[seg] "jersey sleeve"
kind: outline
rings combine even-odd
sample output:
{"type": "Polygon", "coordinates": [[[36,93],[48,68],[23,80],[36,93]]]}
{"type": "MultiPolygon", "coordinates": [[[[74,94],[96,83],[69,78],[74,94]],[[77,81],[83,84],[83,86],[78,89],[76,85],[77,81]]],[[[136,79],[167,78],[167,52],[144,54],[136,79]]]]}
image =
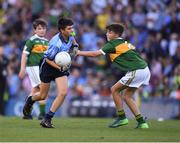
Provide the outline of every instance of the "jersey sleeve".
{"type": "Polygon", "coordinates": [[[30,54],[33,47],[33,42],[29,39],[28,39],[25,44],[23,51],[23,53],[30,54]]]}
{"type": "Polygon", "coordinates": [[[108,43],[104,45],[104,47],[99,50],[104,56],[106,53],[115,53],[115,47],[110,43],[108,43]]]}
{"type": "Polygon", "coordinates": [[[58,47],[55,45],[48,45],[48,50],[44,53],[44,57],[50,60],[54,60],[55,56],[58,52],[58,47]]]}
{"type": "Polygon", "coordinates": [[[53,37],[49,42],[47,51],[44,53],[44,58],[46,58],[50,60],[54,60],[54,59],[56,55],[59,51],[60,46],[61,48],[62,43],[58,36],[57,35],[53,37]]]}

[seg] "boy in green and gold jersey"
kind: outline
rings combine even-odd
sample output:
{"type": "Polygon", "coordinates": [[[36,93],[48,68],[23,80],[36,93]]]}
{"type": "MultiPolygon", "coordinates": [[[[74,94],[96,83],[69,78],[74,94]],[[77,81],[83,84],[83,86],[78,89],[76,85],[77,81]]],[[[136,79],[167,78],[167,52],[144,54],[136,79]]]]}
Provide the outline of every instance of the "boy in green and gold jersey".
{"type": "Polygon", "coordinates": [[[114,128],[128,124],[128,120],[126,117],[123,107],[123,99],[134,115],[137,121],[137,128],[149,128],[149,127],[145,120],[140,113],[140,112],[135,102],[132,98],[133,95],[137,89],[138,88],[142,85],[146,85],[149,83],[150,77],[150,72],[148,67],[147,64],[135,50],[135,47],[130,43],[121,37],[122,34],[124,30],[124,27],[120,24],[112,24],[106,27],[107,31],[106,35],[107,37],[108,42],[101,49],[97,51],[77,51],[77,55],[94,57],[107,54],[109,55],[112,62],[114,64],[121,70],[126,72],[125,76],[124,76],[116,83],[111,87],[111,90],[114,102],[116,106],[118,118],[112,123],[108,126],[111,128],[114,128]],[[121,91],[124,91],[123,94],[119,95],[121,91]]]}
{"type": "MultiPolygon", "coordinates": [[[[26,71],[28,75],[31,82],[32,88],[31,94],[29,95],[39,94],[40,88],[39,86],[41,82],[40,80],[39,73],[39,65],[44,53],[47,49],[48,45],[48,40],[45,38],[44,37],[46,33],[47,29],[47,24],[45,20],[39,18],[34,21],[33,24],[34,35],[29,38],[26,42],[22,55],[21,62],[21,66],[19,74],[19,76],[22,80],[24,78],[26,71]]],[[[39,102],[40,108],[40,113],[38,119],[42,119],[45,114],[45,100],[39,102]]],[[[32,116],[25,116],[22,118],[27,119],[32,119],[32,116]]]]}

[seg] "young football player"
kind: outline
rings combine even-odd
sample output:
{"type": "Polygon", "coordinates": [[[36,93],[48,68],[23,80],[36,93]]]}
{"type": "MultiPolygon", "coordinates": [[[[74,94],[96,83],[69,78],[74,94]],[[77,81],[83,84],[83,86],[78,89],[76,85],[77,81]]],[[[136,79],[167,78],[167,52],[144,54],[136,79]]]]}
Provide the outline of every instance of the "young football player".
{"type": "MultiPolygon", "coordinates": [[[[19,75],[20,78],[23,79],[25,75],[26,71],[28,75],[32,86],[32,90],[30,95],[38,94],[40,90],[39,84],[40,86],[39,67],[40,61],[43,57],[44,52],[47,50],[48,44],[48,40],[44,37],[46,33],[47,29],[47,24],[45,20],[41,19],[36,19],[33,23],[33,27],[34,35],[32,36],[27,40],[22,53],[21,61],[21,65],[19,75]]],[[[40,112],[38,119],[42,119],[45,114],[45,100],[39,102],[40,112]]],[[[26,119],[32,119],[32,115],[24,115],[23,118],[26,119]]]]}
{"type": "Polygon", "coordinates": [[[149,82],[150,76],[150,72],[146,62],[145,62],[135,50],[135,47],[130,43],[121,37],[122,34],[124,30],[124,27],[120,24],[112,24],[110,25],[106,27],[107,31],[106,35],[107,37],[108,42],[100,50],[96,51],[77,51],[77,55],[95,57],[108,54],[110,56],[112,63],[113,63],[121,70],[127,72],[124,77],[123,77],[116,83],[111,87],[111,90],[114,102],[116,106],[118,118],[112,123],[108,126],[111,128],[114,128],[128,124],[128,120],[126,117],[125,112],[123,108],[123,99],[134,115],[138,123],[136,128],[150,128],[141,114],[135,102],[132,97],[135,92],[140,86],[144,84],[147,85],[149,82]],[[124,91],[123,98],[120,94],[121,91],[124,91]]]}
{"type": "Polygon", "coordinates": [[[71,35],[74,35],[73,26],[73,21],[70,19],[66,18],[62,18],[58,20],[58,31],[59,31],[50,41],[48,46],[48,50],[45,52],[43,60],[40,66],[40,77],[41,81],[40,90],[40,94],[38,95],[29,96],[25,104],[23,109],[23,113],[28,116],[31,115],[31,109],[33,105],[35,101],[45,100],[48,95],[50,84],[51,81],[55,80],[57,87],[58,94],[53,103],[49,111],[45,116],[41,122],[40,125],[43,127],[48,128],[52,128],[54,127],[51,121],[54,115],[57,110],[62,104],[66,96],[68,88],[68,78],[67,78],[69,74],[68,69],[70,67],[62,67],[57,65],[54,61],[56,54],[63,51],[69,52],[70,48],[74,48],[76,49],[78,45],[75,40],[75,38],[71,35]]]}

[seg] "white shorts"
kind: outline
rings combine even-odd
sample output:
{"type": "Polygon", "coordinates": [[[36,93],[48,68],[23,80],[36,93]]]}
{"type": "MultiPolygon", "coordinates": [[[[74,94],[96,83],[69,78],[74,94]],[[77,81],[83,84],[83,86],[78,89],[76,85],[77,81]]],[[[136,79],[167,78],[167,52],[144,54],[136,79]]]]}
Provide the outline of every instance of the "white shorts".
{"type": "Polygon", "coordinates": [[[26,67],[26,71],[29,77],[31,84],[33,88],[37,86],[41,83],[39,75],[39,66],[33,66],[29,67],[26,67]]]}
{"type": "Polygon", "coordinates": [[[120,83],[129,87],[135,87],[137,88],[141,86],[142,85],[147,85],[149,84],[150,76],[150,72],[148,67],[147,67],[143,69],[134,70],[134,71],[127,72],[125,76],[122,77],[119,81],[120,83]]]}

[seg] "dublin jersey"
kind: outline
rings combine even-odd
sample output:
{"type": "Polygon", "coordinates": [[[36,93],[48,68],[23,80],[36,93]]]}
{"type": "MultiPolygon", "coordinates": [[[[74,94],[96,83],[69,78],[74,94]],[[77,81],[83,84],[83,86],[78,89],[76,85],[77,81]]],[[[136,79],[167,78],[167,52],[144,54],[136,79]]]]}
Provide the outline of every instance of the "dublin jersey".
{"type": "Polygon", "coordinates": [[[27,63],[27,67],[30,66],[38,66],[40,62],[40,61],[43,57],[44,52],[47,50],[48,44],[48,40],[43,37],[39,37],[39,36],[35,34],[36,35],[34,35],[27,40],[25,45],[24,48],[23,53],[26,53],[28,56],[27,63]]]}
{"type": "Polygon", "coordinates": [[[74,37],[72,36],[69,37],[68,41],[65,41],[61,35],[60,34],[60,33],[56,34],[50,41],[48,46],[48,50],[44,53],[44,58],[48,58],[50,60],[54,60],[56,54],[63,51],[69,52],[69,51],[73,44],[74,37]]]}
{"type": "Polygon", "coordinates": [[[109,41],[102,49],[100,49],[101,53],[105,55],[106,53],[109,54],[110,57],[112,62],[116,64],[118,68],[122,70],[123,71],[131,71],[139,69],[145,69],[143,68],[147,67],[147,63],[141,57],[138,52],[135,51],[135,47],[132,44],[121,38],[120,38],[109,41]]]}

